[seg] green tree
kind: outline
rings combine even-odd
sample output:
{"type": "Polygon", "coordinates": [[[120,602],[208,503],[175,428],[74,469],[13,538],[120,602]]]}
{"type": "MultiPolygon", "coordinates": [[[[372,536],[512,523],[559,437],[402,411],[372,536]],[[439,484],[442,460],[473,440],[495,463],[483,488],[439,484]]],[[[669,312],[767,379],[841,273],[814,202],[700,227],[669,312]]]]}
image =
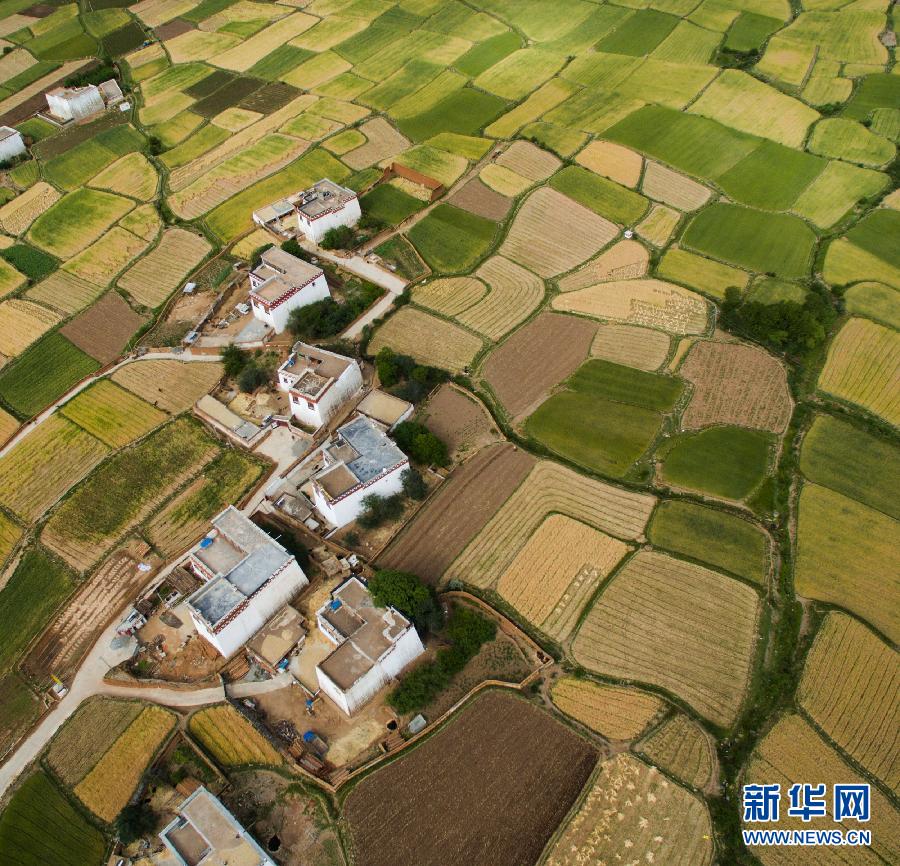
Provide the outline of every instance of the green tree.
{"type": "Polygon", "coordinates": [[[394,429],[393,435],[397,444],[411,459],[420,464],[445,466],[449,463],[447,448],[443,442],[423,425],[417,422],[403,422],[394,429]]]}
{"type": "Polygon", "coordinates": [[[327,230],[319,244],[324,250],[345,249],[351,249],[355,242],[355,234],[351,228],[347,226],[340,226],[327,230]]]}
{"type": "Polygon", "coordinates": [[[234,344],[230,344],[223,349],[221,356],[225,372],[228,377],[233,378],[237,377],[243,370],[246,366],[249,360],[249,355],[234,344]]]}
{"type": "Polygon", "coordinates": [[[115,828],[121,842],[126,845],[148,835],[155,829],[156,821],[156,815],[144,804],[139,802],[124,807],[119,814],[115,822],[115,828]]]}
{"type": "Polygon", "coordinates": [[[403,487],[403,492],[408,498],[419,501],[423,500],[426,496],[428,491],[427,486],[421,473],[414,468],[410,467],[401,474],[401,480],[403,487]]]}
{"type": "Polygon", "coordinates": [[[238,377],[238,386],[242,392],[251,393],[269,381],[269,372],[264,368],[259,366],[255,361],[251,361],[243,369],[238,377]]]}
{"type": "Polygon", "coordinates": [[[379,607],[392,606],[409,618],[422,631],[439,627],[442,619],[441,612],[434,589],[425,583],[415,574],[393,570],[379,570],[369,581],[368,586],[374,602],[379,607]]]}

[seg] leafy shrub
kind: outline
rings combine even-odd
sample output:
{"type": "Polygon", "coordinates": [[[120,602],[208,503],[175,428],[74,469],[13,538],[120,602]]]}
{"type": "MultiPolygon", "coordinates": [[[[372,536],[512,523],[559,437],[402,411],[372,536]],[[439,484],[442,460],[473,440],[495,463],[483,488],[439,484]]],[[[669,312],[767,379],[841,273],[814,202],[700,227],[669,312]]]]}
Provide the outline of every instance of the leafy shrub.
{"type": "Polygon", "coordinates": [[[287,326],[292,335],[300,339],[320,339],[333,336],[339,333],[358,317],[381,296],[383,290],[370,283],[363,282],[355,284],[349,284],[344,303],[338,303],[331,297],[293,310],[289,317],[287,326]]]}
{"type": "Polygon", "coordinates": [[[338,226],[327,231],[324,235],[320,243],[321,247],[326,250],[345,249],[351,249],[355,243],[355,233],[349,226],[338,226]]]}
{"type": "Polygon", "coordinates": [[[416,422],[403,422],[394,429],[393,435],[397,444],[411,459],[420,464],[445,466],[449,463],[447,447],[443,442],[423,425],[416,422]]]}
{"type": "Polygon", "coordinates": [[[365,497],[362,502],[363,510],[357,518],[357,522],[365,528],[375,528],[387,522],[398,519],[403,511],[403,495],[398,493],[388,497],[383,497],[374,493],[365,497]]]}
{"type": "Polygon", "coordinates": [[[438,628],[442,622],[442,613],[433,587],[426,584],[413,573],[384,569],[376,572],[368,583],[368,588],[376,607],[394,607],[412,621],[420,631],[438,628]]]}
{"type": "Polygon", "coordinates": [[[401,479],[403,486],[403,492],[408,498],[419,501],[425,498],[427,494],[427,486],[420,472],[414,468],[410,467],[401,474],[401,479]]]}

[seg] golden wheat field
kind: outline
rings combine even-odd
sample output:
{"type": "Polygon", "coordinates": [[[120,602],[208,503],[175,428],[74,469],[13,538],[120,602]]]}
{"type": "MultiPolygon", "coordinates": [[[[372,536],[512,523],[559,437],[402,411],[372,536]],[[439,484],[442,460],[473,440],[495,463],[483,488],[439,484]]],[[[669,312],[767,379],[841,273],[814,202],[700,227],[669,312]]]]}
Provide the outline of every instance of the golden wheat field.
{"type": "Polygon", "coordinates": [[[681,218],[681,214],[677,211],[664,205],[654,204],[648,214],[635,228],[636,233],[643,239],[660,248],[665,246],[675,229],[681,218]]]}
{"type": "Polygon", "coordinates": [[[575,660],[600,675],[655,685],[674,693],[712,721],[725,727],[733,722],[740,709],[756,653],[756,631],[760,603],[756,592],[746,585],[712,570],[644,549],[627,562],[605,588],[583,622],[571,646],[575,660]]]}
{"type": "Polygon", "coordinates": [[[124,229],[120,226],[115,226],[101,238],[66,263],[63,270],[72,274],[97,286],[104,288],[135,258],[147,248],[148,242],[142,238],[124,229]]]}
{"type": "Polygon", "coordinates": [[[666,771],[693,788],[702,789],[709,783],[716,763],[715,752],[710,738],[697,724],[681,713],[676,713],[638,745],[638,750],[651,763],[666,771]]]}
{"type": "Polygon", "coordinates": [[[663,332],[643,327],[612,323],[600,323],[591,347],[591,356],[604,359],[615,363],[648,371],[658,370],[666,359],[670,348],[670,338],[663,332]]]}
{"type": "Polygon", "coordinates": [[[14,299],[0,302],[0,353],[10,357],[19,354],[41,336],[62,320],[62,315],[42,305],[29,300],[14,299]]]}
{"type": "Polygon", "coordinates": [[[65,404],[60,413],[112,448],[121,448],[143,435],[166,420],[168,415],[107,379],[102,379],[65,404]]]}
{"type": "Polygon", "coordinates": [[[487,294],[488,288],[479,280],[470,276],[444,278],[425,282],[413,287],[411,295],[413,302],[445,316],[455,316],[472,306],[487,294]]]}
{"type": "Polygon", "coordinates": [[[223,366],[217,362],[185,362],[162,359],[136,361],[118,369],[111,377],[113,381],[150,403],[172,414],[176,414],[190,408],[201,397],[209,392],[223,376],[223,366]]]}
{"type": "Polygon", "coordinates": [[[896,793],[900,790],[900,757],[893,737],[886,734],[900,730],[900,656],[861,623],[842,612],[832,611],[825,618],[808,655],[797,695],[798,703],[830,739],[862,766],[896,793]]]}
{"type": "Polygon", "coordinates": [[[142,153],[132,153],[122,157],[93,178],[90,185],[100,189],[105,189],[147,202],[155,196],[159,182],[156,170],[142,153]]]}
{"type": "Polygon", "coordinates": [[[655,768],[628,754],[620,754],[600,765],[575,811],[551,845],[543,866],[583,866],[587,864],[664,864],[668,866],[707,866],[713,860],[712,825],[706,805],[701,799],[668,779],[655,768]]]}
{"type": "Polygon", "coordinates": [[[575,161],[581,165],[598,174],[630,188],[635,188],[640,178],[643,162],[641,155],[627,147],[608,141],[593,141],[575,156],[575,161]]]}
{"type": "Polygon", "coordinates": [[[617,740],[631,740],[639,736],[665,709],[665,702],[656,696],[631,687],[601,683],[565,676],[553,683],[551,691],[552,702],[562,711],[587,727],[610,739],[617,740]]]}
{"type": "Polygon", "coordinates": [[[641,188],[643,193],[654,200],[662,202],[682,211],[693,211],[704,205],[710,199],[711,191],[701,184],[654,161],[647,161],[641,188]]]}
{"type": "MultiPolygon", "coordinates": [[[[104,291],[104,287],[71,273],[66,269],[59,269],[44,280],[38,283],[26,292],[26,297],[49,305],[70,316],[86,307],[104,291]]],[[[95,248],[96,244],[86,249],[86,253],[95,248]]],[[[104,239],[97,243],[102,247],[104,239]]]]}
{"type": "Polygon", "coordinates": [[[559,158],[527,141],[516,141],[511,145],[497,159],[495,163],[513,172],[534,182],[544,181],[551,176],[561,165],[559,158]]]}
{"type": "Polygon", "coordinates": [[[558,284],[561,292],[568,292],[589,287],[603,282],[636,279],[645,276],[649,263],[649,253],[646,247],[637,241],[630,239],[623,239],[583,266],[559,279],[558,284]]]}
{"type": "Polygon", "coordinates": [[[630,548],[623,542],[562,514],[551,514],[530,537],[497,582],[497,592],[524,617],[555,640],[562,641],[569,636],[584,606],[593,595],[599,585],[630,548]]]}
{"type": "Polygon", "coordinates": [[[176,719],[173,713],[156,706],[152,706],[144,709],[103,755],[86,776],[74,787],[74,792],[90,811],[106,822],[112,822],[128,802],[148,765],[175,725],[176,719]]]}
{"type": "Polygon", "coordinates": [[[283,763],[283,759],[275,749],[239,712],[229,705],[222,705],[203,710],[192,716],[189,725],[189,731],[221,767],[232,767],[248,764],[264,764],[279,765],[283,763]]]}
{"type": "Polygon", "coordinates": [[[445,576],[447,580],[456,578],[484,588],[494,586],[521,548],[550,514],[559,513],[587,524],[605,533],[627,540],[642,539],[645,527],[656,501],[655,497],[622,489],[580,475],[572,470],[550,461],[541,461],[534,467],[525,480],[449,568],[445,576]]]}
{"type": "Polygon", "coordinates": [[[61,197],[59,192],[49,184],[44,181],[40,181],[0,208],[0,229],[11,235],[20,235],[28,229],[35,219],[49,209],[61,197]]]}

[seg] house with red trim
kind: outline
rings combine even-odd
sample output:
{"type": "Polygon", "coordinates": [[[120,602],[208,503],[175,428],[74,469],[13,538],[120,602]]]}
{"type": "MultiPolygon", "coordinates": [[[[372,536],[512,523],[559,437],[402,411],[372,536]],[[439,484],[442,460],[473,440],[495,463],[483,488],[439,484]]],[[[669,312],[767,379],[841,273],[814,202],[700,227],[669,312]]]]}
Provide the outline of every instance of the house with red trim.
{"type": "Polygon", "coordinates": [[[204,582],[185,602],[199,634],[226,658],[231,657],[310,582],[293,555],[232,505],[212,520],[212,529],[189,553],[186,566],[204,582]]]}
{"type": "Polygon", "coordinates": [[[288,394],[293,416],[303,425],[316,429],[326,424],[346,402],[358,393],[363,385],[362,372],[356,360],[298,341],[294,346],[291,354],[278,371],[278,387],[288,394]]]}
{"type": "Polygon", "coordinates": [[[273,247],[262,252],[260,264],[249,274],[251,288],[249,297],[254,316],[274,329],[276,333],[281,333],[286,329],[290,311],[331,297],[330,290],[322,270],[277,247],[273,247]]]}
{"type": "Polygon", "coordinates": [[[308,188],[254,211],[253,220],[258,226],[286,235],[301,233],[318,245],[328,230],[342,226],[354,226],[362,216],[357,193],[328,179],[323,178],[308,188]]]}

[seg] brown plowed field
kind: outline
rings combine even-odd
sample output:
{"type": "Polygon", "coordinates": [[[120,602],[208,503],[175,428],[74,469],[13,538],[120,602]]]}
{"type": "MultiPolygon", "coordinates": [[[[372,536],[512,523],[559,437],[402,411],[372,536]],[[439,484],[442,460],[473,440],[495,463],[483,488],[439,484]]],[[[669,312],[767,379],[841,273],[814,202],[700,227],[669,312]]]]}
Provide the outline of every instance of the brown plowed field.
{"type": "Polygon", "coordinates": [[[760,348],[734,343],[704,342],[695,345],[680,370],[681,375],[693,383],[694,389],[682,419],[683,429],[694,429],[715,424],[734,424],[782,433],[786,427],[791,415],[792,405],[785,372],[779,361],[760,348]]]}
{"type": "Polygon", "coordinates": [[[493,691],[486,693],[463,710],[449,725],[401,759],[366,777],[350,794],[344,805],[344,820],[348,823],[355,866],[393,866],[398,863],[414,863],[418,866],[529,866],[537,861],[545,845],[578,796],[598,758],[592,746],[538,708],[514,696],[493,691]]]}
{"type": "Polygon", "coordinates": [[[128,341],[146,319],[134,311],[116,291],[110,291],[96,303],[61,329],[64,336],[85,352],[104,364],[108,363],[117,358],[128,341]]]}
{"type": "Polygon", "coordinates": [[[466,456],[468,453],[486,446],[497,440],[499,435],[493,420],[483,405],[478,400],[451,384],[446,382],[428,401],[424,408],[425,424],[427,428],[444,442],[454,459],[466,456]]]}
{"type": "Polygon", "coordinates": [[[552,389],[575,371],[588,356],[598,324],[579,318],[551,313],[542,313],[511,337],[489,356],[483,368],[483,375],[506,410],[514,417],[524,414],[552,389]]]}
{"type": "MultiPolygon", "coordinates": [[[[74,674],[83,657],[106,627],[152,577],[152,572],[142,572],[137,569],[139,542],[131,541],[110,555],[83,585],[24,658],[21,666],[24,672],[39,682],[48,682],[51,673],[66,681],[74,674]]],[[[159,563],[153,556],[143,560],[155,566],[159,563]]]]}
{"type": "Polygon", "coordinates": [[[379,558],[378,566],[412,572],[429,581],[436,583],[450,564],[476,535],[529,473],[535,462],[531,456],[507,443],[501,443],[484,449],[459,468],[379,558]]]}
{"type": "Polygon", "coordinates": [[[513,200],[493,190],[476,177],[467,183],[447,201],[453,205],[480,216],[499,222],[505,218],[512,206],[513,200]]]}

